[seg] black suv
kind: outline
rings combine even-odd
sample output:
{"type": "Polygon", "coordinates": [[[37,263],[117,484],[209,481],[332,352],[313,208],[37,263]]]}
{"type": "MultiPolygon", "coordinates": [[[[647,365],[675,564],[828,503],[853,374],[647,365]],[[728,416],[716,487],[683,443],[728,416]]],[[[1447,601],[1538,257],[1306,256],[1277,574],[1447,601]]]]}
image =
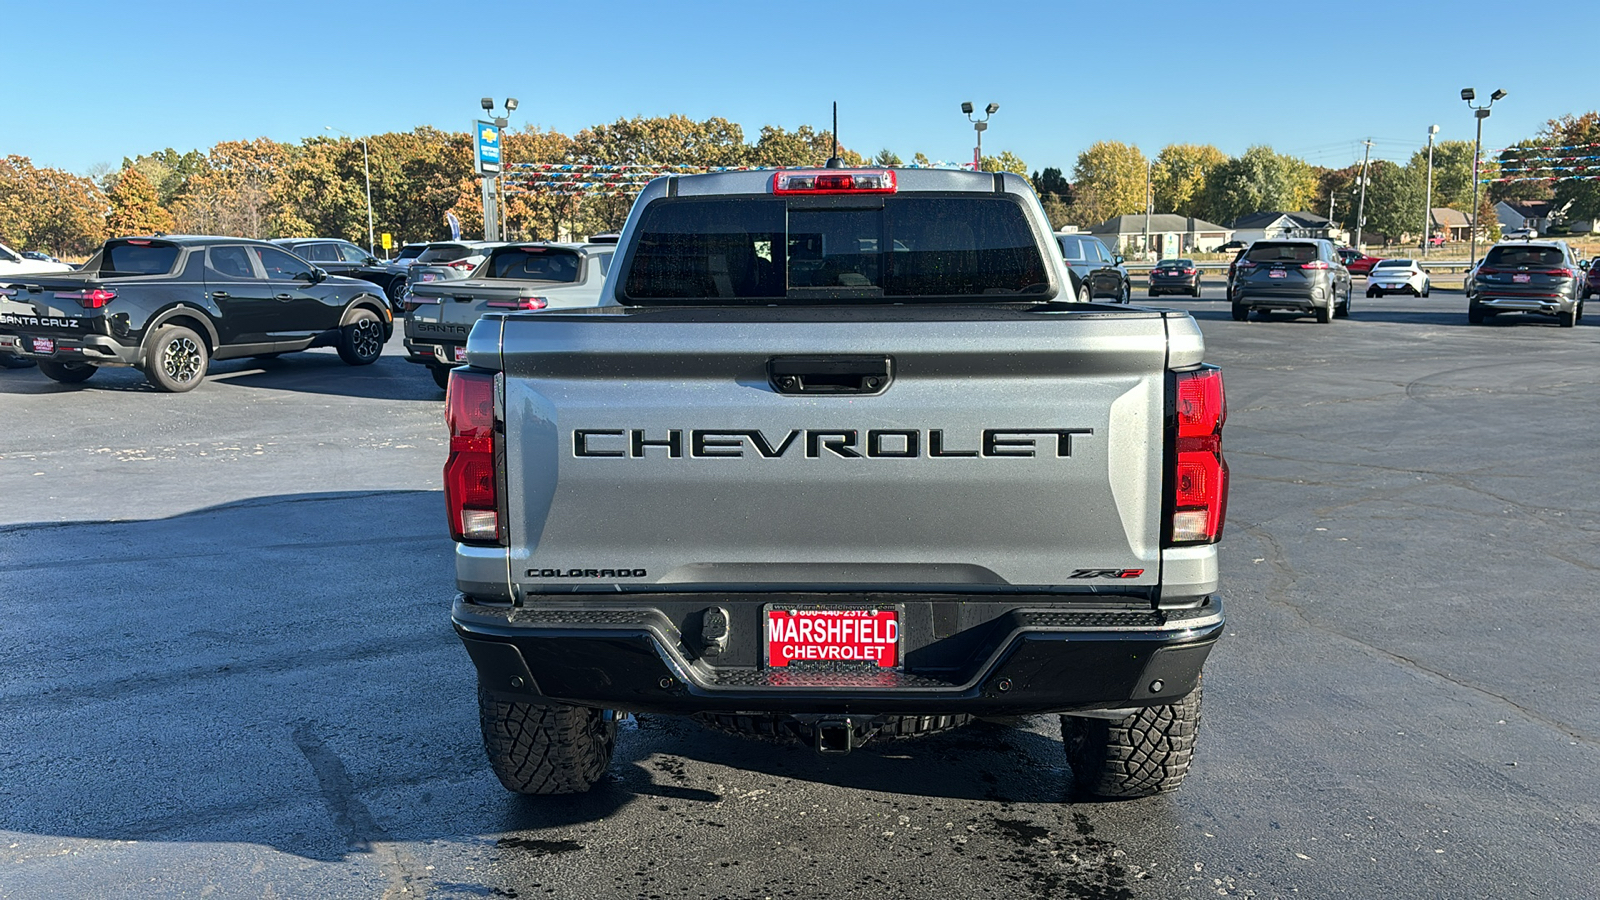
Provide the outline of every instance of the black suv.
{"type": "Polygon", "coordinates": [[[366,250],[349,241],[333,238],[281,238],[272,241],[332,275],[343,276],[368,281],[382,288],[394,311],[398,313],[400,292],[405,284],[405,273],[392,271],[387,263],[378,259],[366,250]]]}
{"type": "Polygon", "coordinates": [[[156,389],[172,392],[189,391],[203,380],[210,360],[253,356],[267,358],[320,346],[334,346],[345,363],[362,366],[376,361],[394,329],[388,304],[370,282],[332,276],[272,243],[240,238],[161,235],[112,239],[76,272],[27,276],[0,283],[0,349],[37,362],[42,373],[61,383],[85,382],[102,366],[138,366],[156,389]]]}
{"type": "Polygon", "coordinates": [[[1469,305],[1468,323],[1478,324],[1501,313],[1520,312],[1555,317],[1561,327],[1572,327],[1583,317],[1582,270],[1569,245],[1562,241],[1517,241],[1499,243],[1489,249],[1482,261],[1468,276],[1465,287],[1469,305]]]}
{"type": "Polygon", "coordinates": [[[1098,297],[1108,297],[1123,303],[1129,302],[1131,295],[1131,279],[1123,264],[1123,257],[1112,253],[1100,239],[1088,234],[1058,234],[1054,235],[1068,266],[1081,283],[1078,299],[1086,302],[1098,297]]]}
{"type": "Polygon", "coordinates": [[[1281,310],[1314,315],[1318,322],[1327,323],[1335,317],[1349,317],[1351,305],[1352,278],[1331,241],[1324,239],[1279,239],[1253,242],[1236,263],[1231,296],[1233,320],[1245,321],[1252,309],[1263,313],[1281,310]]]}

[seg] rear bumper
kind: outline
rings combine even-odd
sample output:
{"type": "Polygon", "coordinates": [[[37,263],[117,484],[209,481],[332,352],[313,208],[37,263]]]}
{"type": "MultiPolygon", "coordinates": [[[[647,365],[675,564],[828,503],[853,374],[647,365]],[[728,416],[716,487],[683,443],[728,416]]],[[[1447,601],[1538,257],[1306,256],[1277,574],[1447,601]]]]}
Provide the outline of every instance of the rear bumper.
{"type": "Polygon", "coordinates": [[[1575,297],[1541,295],[1543,296],[1523,296],[1499,293],[1481,293],[1474,296],[1471,302],[1490,310],[1502,312],[1529,312],[1551,315],[1571,311],[1575,308],[1577,301],[1575,297]]]}
{"type": "Polygon", "coordinates": [[[455,351],[465,346],[463,342],[429,339],[415,339],[408,337],[403,341],[407,354],[407,361],[418,364],[456,366],[463,363],[454,360],[455,351]]]}
{"type": "Polygon", "coordinates": [[[841,666],[770,668],[760,665],[714,665],[697,651],[698,637],[684,634],[667,613],[649,606],[624,606],[616,599],[579,608],[485,606],[457,597],[451,617],[487,691],[513,699],[557,702],[634,712],[679,714],[706,711],[758,711],[804,714],[946,714],[1013,715],[1123,708],[1171,702],[1195,689],[1204,662],[1224,627],[1220,601],[1213,596],[1198,608],[1181,610],[1018,605],[975,626],[919,646],[914,614],[905,615],[904,668],[886,669],[841,666]],[[917,665],[918,653],[940,665],[917,665]]]}
{"type": "Polygon", "coordinates": [[[95,334],[64,335],[44,334],[34,335],[26,332],[0,333],[0,352],[7,352],[31,360],[52,360],[60,362],[85,363],[107,366],[134,366],[139,364],[141,351],[138,346],[126,346],[107,336],[95,334]],[[49,353],[35,351],[34,337],[46,338],[52,342],[52,349],[49,353]]]}

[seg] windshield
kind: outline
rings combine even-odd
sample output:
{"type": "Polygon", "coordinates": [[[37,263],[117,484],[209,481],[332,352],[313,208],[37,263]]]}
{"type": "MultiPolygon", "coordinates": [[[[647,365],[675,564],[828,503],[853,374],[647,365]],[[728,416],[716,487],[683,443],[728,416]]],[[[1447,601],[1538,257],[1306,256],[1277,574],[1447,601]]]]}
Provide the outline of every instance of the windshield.
{"type": "Polygon", "coordinates": [[[19,261],[18,257],[6,246],[0,244],[0,261],[15,262],[19,261]]]}
{"type": "Polygon", "coordinates": [[[1563,255],[1560,249],[1553,247],[1525,246],[1497,246],[1492,248],[1484,259],[1485,265],[1514,267],[1521,266],[1557,266],[1563,263],[1563,255]]]}
{"type": "Polygon", "coordinates": [[[578,254],[569,250],[536,246],[497,248],[486,263],[475,276],[485,278],[534,280],[561,283],[575,283],[578,279],[580,258],[578,254]]]}
{"type": "Polygon", "coordinates": [[[128,242],[112,241],[105,246],[100,272],[107,275],[164,275],[172,270],[179,252],[179,247],[168,243],[151,241],[128,242]]]}
{"type": "Polygon", "coordinates": [[[1316,244],[1304,243],[1274,242],[1257,242],[1248,249],[1246,258],[1251,262],[1262,263],[1282,262],[1303,263],[1318,259],[1318,250],[1316,244]]]}
{"type": "Polygon", "coordinates": [[[430,245],[417,256],[416,262],[420,264],[455,261],[473,255],[471,249],[464,245],[456,244],[448,244],[444,245],[430,245]]]}
{"type": "Polygon", "coordinates": [[[704,299],[823,302],[909,297],[924,299],[1004,298],[1025,295],[1041,300],[1049,291],[1045,262],[1019,203],[1005,196],[900,196],[821,203],[745,197],[656,201],[645,211],[625,284],[625,296],[643,304],[688,303],[704,299]]]}

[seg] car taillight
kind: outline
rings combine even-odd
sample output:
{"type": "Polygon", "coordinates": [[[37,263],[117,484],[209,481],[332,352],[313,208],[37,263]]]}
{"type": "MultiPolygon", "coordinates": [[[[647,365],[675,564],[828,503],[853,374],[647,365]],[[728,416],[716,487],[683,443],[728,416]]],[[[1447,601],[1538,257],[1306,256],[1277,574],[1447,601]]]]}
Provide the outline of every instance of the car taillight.
{"type": "Polygon", "coordinates": [[[1500,274],[1500,269],[1485,266],[1481,266],[1477,269],[1475,274],[1480,275],[1500,274]]]}
{"type": "Polygon", "coordinates": [[[464,259],[456,261],[447,264],[448,267],[459,270],[469,270],[475,267],[473,262],[464,259]]]}
{"type": "Polygon", "coordinates": [[[1548,272],[1548,276],[1559,278],[1569,278],[1573,277],[1573,270],[1568,268],[1556,268],[1558,269],[1553,269],[1548,272]]]}
{"type": "Polygon", "coordinates": [[[774,176],[773,193],[800,193],[819,194],[842,193],[891,193],[897,190],[896,173],[892,170],[799,169],[778,171],[774,176]]]}
{"type": "Polygon", "coordinates": [[[524,297],[513,300],[498,300],[490,301],[485,305],[490,308],[514,310],[541,310],[546,308],[548,304],[546,298],[540,297],[524,297]]]}
{"type": "Polygon", "coordinates": [[[96,289],[70,292],[55,292],[54,296],[58,299],[70,299],[77,300],[84,309],[101,309],[118,296],[113,289],[96,289]]]}
{"type": "Polygon", "coordinates": [[[1239,260],[1236,264],[1239,269],[1253,269],[1259,266],[1257,262],[1249,260],[1239,260]]]}
{"type": "Polygon", "coordinates": [[[1220,368],[1207,365],[1195,370],[1176,374],[1176,425],[1175,456],[1170,474],[1171,514],[1169,525],[1169,544],[1194,544],[1215,543],[1220,537],[1225,517],[1228,491],[1228,468],[1222,452],[1221,434],[1226,418],[1225,392],[1220,368]]]}
{"type": "Polygon", "coordinates": [[[1322,270],[1326,270],[1331,268],[1329,264],[1325,261],[1319,260],[1314,260],[1303,264],[1299,267],[1303,269],[1322,270]]]}
{"type": "Polygon", "coordinates": [[[1197,269],[1193,268],[1186,268],[1181,272],[1185,275],[1193,275],[1197,273],[1197,269]]]}
{"type": "Polygon", "coordinates": [[[504,544],[498,493],[499,477],[496,469],[494,443],[494,403],[495,375],[486,372],[456,369],[450,372],[445,408],[450,447],[443,478],[450,531],[454,540],[462,542],[504,544]]]}

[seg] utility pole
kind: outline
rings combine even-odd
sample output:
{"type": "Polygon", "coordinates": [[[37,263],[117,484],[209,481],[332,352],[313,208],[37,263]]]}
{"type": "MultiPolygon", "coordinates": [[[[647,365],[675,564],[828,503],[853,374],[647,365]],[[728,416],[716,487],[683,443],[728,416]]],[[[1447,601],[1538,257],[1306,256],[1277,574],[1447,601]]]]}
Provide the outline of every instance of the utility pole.
{"type": "Polygon", "coordinates": [[[1144,223],[1143,252],[1148,258],[1150,247],[1150,220],[1153,209],[1153,159],[1147,161],[1146,207],[1144,223]]]}
{"type": "Polygon", "coordinates": [[[1362,228],[1364,224],[1364,203],[1368,177],[1367,179],[1368,164],[1370,157],[1370,151],[1373,141],[1369,139],[1363,142],[1366,148],[1361,169],[1360,184],[1360,197],[1358,203],[1358,209],[1355,239],[1353,243],[1355,249],[1359,250],[1361,245],[1362,228]]]}
{"type": "Polygon", "coordinates": [[[1434,138],[1440,129],[1438,125],[1430,125],[1428,131],[1428,159],[1426,196],[1424,214],[1423,243],[1423,257],[1427,257],[1431,248],[1432,228],[1431,203],[1434,138]]]}

